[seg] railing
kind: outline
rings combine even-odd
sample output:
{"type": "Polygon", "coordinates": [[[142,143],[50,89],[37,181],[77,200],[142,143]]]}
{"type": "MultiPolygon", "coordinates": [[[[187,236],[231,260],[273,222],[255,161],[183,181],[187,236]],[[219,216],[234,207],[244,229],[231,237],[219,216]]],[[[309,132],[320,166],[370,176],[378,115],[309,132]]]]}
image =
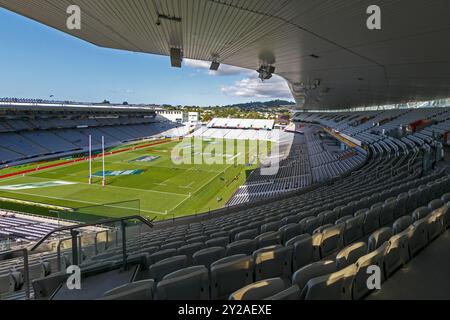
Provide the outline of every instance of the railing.
{"type": "MultiPolygon", "coordinates": [[[[130,216],[118,218],[106,219],[93,223],[87,223],[61,227],[53,230],[48,233],[29,249],[21,249],[5,252],[0,254],[0,260],[7,260],[17,258],[23,258],[24,264],[24,283],[26,298],[30,300],[30,285],[29,268],[28,255],[37,249],[47,240],[51,238],[53,234],[66,231],[70,232],[71,237],[62,240],[71,240],[72,244],[72,265],[79,265],[79,235],[80,233],[77,229],[109,224],[118,222],[121,224],[122,236],[122,246],[123,268],[126,268],[127,263],[126,238],[126,221],[133,220],[137,220],[151,228],[153,228],[153,222],[141,216],[136,215],[134,216],[130,216]]],[[[57,249],[58,259],[58,266],[61,267],[61,250],[60,246],[63,241],[59,241],[57,249]]]]}

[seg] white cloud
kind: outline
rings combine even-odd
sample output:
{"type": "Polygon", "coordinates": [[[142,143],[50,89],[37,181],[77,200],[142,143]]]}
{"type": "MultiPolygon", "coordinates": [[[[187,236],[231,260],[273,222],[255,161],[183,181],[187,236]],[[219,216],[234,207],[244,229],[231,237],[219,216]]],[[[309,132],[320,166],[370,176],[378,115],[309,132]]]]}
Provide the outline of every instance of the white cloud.
{"type": "Polygon", "coordinates": [[[257,74],[251,76],[235,82],[232,86],[224,86],[220,89],[225,95],[249,98],[264,99],[292,99],[293,97],[291,92],[286,81],[282,78],[278,76],[274,75],[271,79],[263,82],[259,79],[257,74]]]}
{"type": "Polygon", "coordinates": [[[286,81],[282,78],[275,75],[269,80],[263,82],[259,79],[256,71],[223,64],[221,64],[218,71],[210,71],[209,69],[212,62],[188,59],[184,59],[184,63],[186,67],[196,69],[197,72],[202,71],[213,76],[240,76],[244,77],[242,80],[236,81],[233,85],[221,87],[221,92],[226,95],[246,98],[263,99],[292,99],[293,97],[286,81]]]}
{"type": "Polygon", "coordinates": [[[229,76],[244,75],[248,76],[256,71],[243,68],[227,65],[222,63],[217,71],[213,71],[209,70],[212,62],[205,61],[188,59],[184,59],[184,63],[186,67],[203,70],[207,71],[208,74],[214,76],[229,76]]]}

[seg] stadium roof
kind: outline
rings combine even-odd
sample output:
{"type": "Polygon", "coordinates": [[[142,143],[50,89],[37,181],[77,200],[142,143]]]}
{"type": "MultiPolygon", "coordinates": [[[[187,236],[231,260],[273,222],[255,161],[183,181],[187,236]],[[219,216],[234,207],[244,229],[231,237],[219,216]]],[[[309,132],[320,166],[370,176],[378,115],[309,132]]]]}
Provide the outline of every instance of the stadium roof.
{"type": "Polygon", "coordinates": [[[185,58],[212,61],[256,70],[263,64],[270,64],[276,67],[275,73],[287,79],[298,103],[306,108],[342,108],[399,103],[411,101],[435,99],[450,96],[450,7],[447,0],[436,0],[425,2],[421,0],[379,0],[375,2],[381,9],[381,30],[370,30],[365,26],[369,15],[365,12],[372,1],[364,0],[331,1],[323,0],[137,0],[130,1],[115,0],[0,0],[0,6],[18,13],[100,46],[156,54],[169,55],[171,47],[181,49],[185,58]],[[66,26],[68,5],[79,5],[82,12],[82,30],[68,30],[66,26]],[[305,97],[304,87],[310,88],[305,97]]]}

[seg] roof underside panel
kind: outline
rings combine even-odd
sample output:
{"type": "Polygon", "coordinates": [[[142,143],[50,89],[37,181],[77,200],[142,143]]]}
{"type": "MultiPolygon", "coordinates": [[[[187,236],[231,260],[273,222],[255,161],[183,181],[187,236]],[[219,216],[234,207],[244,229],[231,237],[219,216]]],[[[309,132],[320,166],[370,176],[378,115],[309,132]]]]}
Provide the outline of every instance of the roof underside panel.
{"type": "Polygon", "coordinates": [[[100,46],[146,53],[169,55],[170,48],[180,48],[186,58],[210,61],[217,60],[222,63],[257,70],[261,64],[273,64],[276,68],[276,73],[287,80],[299,105],[308,108],[343,108],[441,98],[450,96],[450,6],[449,0],[378,0],[377,4],[381,9],[382,30],[370,30],[366,29],[367,7],[373,3],[367,0],[328,1],[324,0],[97,0],[0,0],[0,6],[100,46]],[[82,30],[68,30],[66,26],[67,8],[70,4],[80,6],[82,14],[82,30]],[[320,79],[320,86],[312,86],[320,79]],[[158,20],[158,16],[167,17],[158,20]]]}

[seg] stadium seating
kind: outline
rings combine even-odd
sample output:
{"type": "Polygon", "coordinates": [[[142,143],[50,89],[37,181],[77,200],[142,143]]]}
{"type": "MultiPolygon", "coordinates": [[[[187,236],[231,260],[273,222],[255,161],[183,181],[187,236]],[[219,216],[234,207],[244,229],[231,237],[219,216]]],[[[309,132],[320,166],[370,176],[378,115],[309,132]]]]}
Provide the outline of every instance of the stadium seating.
{"type": "MultiPolygon", "coordinates": [[[[194,222],[157,228],[128,240],[129,253],[144,254],[146,263],[136,260],[141,269],[136,279],[154,281],[153,298],[161,299],[364,299],[370,292],[366,285],[368,267],[374,265],[380,266],[383,281],[387,281],[400,268],[416,257],[429,243],[440,236],[449,227],[450,176],[440,168],[424,170],[422,153],[416,151],[417,141],[410,140],[412,145],[371,133],[364,135],[369,127],[366,123],[360,125],[367,129],[360,131],[348,123],[339,123],[337,115],[303,114],[302,119],[358,133],[367,143],[368,153],[354,151],[362,157],[351,166],[340,167],[342,158],[352,159],[348,152],[341,152],[337,158],[327,156],[335,153],[334,146],[324,146],[315,125],[305,131],[306,156],[317,170],[310,173],[317,181],[309,187],[271,199],[232,208],[225,214],[198,219],[194,222]],[[141,251],[148,244],[152,249],[146,253],[141,251]]],[[[23,281],[11,264],[3,264],[0,269],[0,293],[11,293],[23,290],[23,281]]],[[[96,262],[107,265],[120,262],[122,253],[119,247],[112,245],[101,252],[102,260],[88,255],[82,257],[81,266],[96,262]]],[[[122,290],[120,285],[115,294],[98,297],[119,299],[141,295],[146,290],[137,285],[122,290]]],[[[417,119],[409,114],[414,111],[395,110],[378,115],[374,112],[374,117],[381,120],[388,115],[395,119],[417,119]]],[[[53,271],[34,281],[36,288],[53,288],[45,282],[53,283],[53,271]]],[[[36,296],[49,297],[45,289],[36,296]]],[[[44,255],[39,262],[47,261],[51,256],[44,255]]],[[[89,248],[81,246],[80,251],[87,252],[89,248]]],[[[435,111],[426,114],[437,115],[435,111]]]]}

